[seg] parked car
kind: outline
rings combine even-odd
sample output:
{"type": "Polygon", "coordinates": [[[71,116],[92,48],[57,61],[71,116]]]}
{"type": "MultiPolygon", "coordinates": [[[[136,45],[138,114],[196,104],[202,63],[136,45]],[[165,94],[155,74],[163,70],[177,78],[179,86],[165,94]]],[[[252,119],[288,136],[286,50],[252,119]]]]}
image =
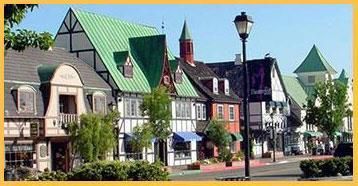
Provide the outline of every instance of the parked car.
{"type": "Polygon", "coordinates": [[[337,148],[335,150],[333,155],[335,156],[333,157],[342,157],[349,156],[353,157],[353,143],[349,142],[351,143],[342,143],[338,144],[337,148]]]}
{"type": "Polygon", "coordinates": [[[303,153],[303,148],[302,150],[299,144],[292,144],[290,145],[291,147],[291,154],[298,155],[302,155],[303,153]]]}

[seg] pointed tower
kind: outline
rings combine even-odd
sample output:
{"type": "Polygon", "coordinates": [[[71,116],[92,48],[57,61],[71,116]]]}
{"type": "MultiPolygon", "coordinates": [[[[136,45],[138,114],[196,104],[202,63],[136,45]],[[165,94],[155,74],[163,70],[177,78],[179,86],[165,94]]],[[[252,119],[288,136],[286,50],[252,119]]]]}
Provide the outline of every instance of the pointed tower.
{"type": "Polygon", "coordinates": [[[347,85],[349,81],[349,77],[344,69],[343,68],[337,80],[341,82],[346,85],[347,85]]]}
{"type": "Polygon", "coordinates": [[[179,40],[180,46],[180,58],[184,61],[193,66],[195,66],[194,60],[193,43],[189,30],[187,26],[186,20],[185,19],[181,35],[179,40]]]}

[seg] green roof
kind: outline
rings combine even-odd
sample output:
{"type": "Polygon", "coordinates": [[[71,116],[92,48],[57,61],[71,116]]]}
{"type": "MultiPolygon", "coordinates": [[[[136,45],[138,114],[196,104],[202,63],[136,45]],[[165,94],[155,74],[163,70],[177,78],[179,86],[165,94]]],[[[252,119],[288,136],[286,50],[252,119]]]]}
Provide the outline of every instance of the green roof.
{"type": "Polygon", "coordinates": [[[342,70],[339,77],[335,80],[337,80],[341,82],[346,85],[348,84],[349,77],[344,69],[342,69],[342,70]]]}
{"type": "MultiPolygon", "coordinates": [[[[155,60],[156,57],[150,57],[145,55],[149,55],[144,49],[140,49],[140,47],[150,47],[133,38],[139,37],[154,36],[158,36],[159,33],[155,27],[123,21],[118,19],[81,10],[77,9],[71,9],[78,20],[89,39],[93,45],[102,61],[114,80],[119,89],[124,92],[133,92],[146,93],[150,92],[158,77],[158,73],[152,74],[147,71],[158,71],[159,66],[157,66],[153,69],[151,62],[145,59],[155,60]],[[133,78],[125,78],[120,70],[118,70],[117,65],[122,65],[128,51],[130,55],[136,55],[130,59],[132,59],[133,67],[133,78]],[[133,52],[129,41],[131,37],[131,45],[135,48],[133,52]],[[151,66],[148,68],[143,68],[151,66]]],[[[178,96],[193,97],[197,97],[197,94],[184,73],[183,82],[179,85],[175,84],[176,89],[178,96]]],[[[163,51],[163,46],[156,46],[158,50],[154,55],[156,55],[163,51]]],[[[170,61],[176,58],[168,51],[168,57],[170,61]]],[[[150,45],[155,44],[149,41],[150,45]]],[[[154,46],[149,46],[153,49],[154,46]]]]}
{"type": "Polygon", "coordinates": [[[192,38],[191,39],[191,35],[190,33],[185,19],[182,31],[180,38],[180,40],[191,40],[192,38]]]}
{"type": "Polygon", "coordinates": [[[50,81],[53,76],[53,74],[59,65],[57,64],[43,64],[39,66],[38,65],[37,71],[41,82],[45,82],[50,81]]]}
{"type": "Polygon", "coordinates": [[[311,72],[328,72],[332,74],[336,74],[337,73],[334,69],[323,56],[319,50],[314,44],[313,46],[309,53],[302,63],[300,65],[294,72],[294,73],[311,72]]]}
{"type": "Polygon", "coordinates": [[[287,76],[283,75],[282,77],[283,81],[284,84],[288,93],[295,102],[296,102],[302,109],[304,104],[305,106],[307,101],[307,96],[306,92],[301,84],[297,78],[292,76],[287,76]]]}

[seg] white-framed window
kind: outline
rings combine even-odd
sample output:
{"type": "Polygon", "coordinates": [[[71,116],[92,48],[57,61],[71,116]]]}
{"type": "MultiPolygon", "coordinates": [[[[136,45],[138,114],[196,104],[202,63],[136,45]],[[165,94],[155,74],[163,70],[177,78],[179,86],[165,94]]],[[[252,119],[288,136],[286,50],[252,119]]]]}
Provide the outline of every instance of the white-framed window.
{"type": "Polygon", "coordinates": [[[196,103],[197,121],[198,120],[206,120],[206,105],[202,103],[196,103]]]}
{"type": "Polygon", "coordinates": [[[35,104],[36,106],[36,93],[34,89],[32,87],[28,86],[22,86],[18,88],[17,93],[17,99],[18,111],[21,113],[35,113],[36,111],[35,104]]]}
{"type": "Polygon", "coordinates": [[[176,118],[191,118],[191,103],[189,102],[180,101],[176,101],[176,107],[175,105],[176,111],[176,118]]]}
{"type": "Polygon", "coordinates": [[[92,106],[94,114],[95,113],[100,113],[105,114],[106,112],[106,95],[102,92],[95,92],[93,95],[92,106]]]}
{"type": "Polygon", "coordinates": [[[224,109],[223,105],[217,105],[217,119],[219,120],[223,120],[224,118],[224,109]]]}
{"type": "Polygon", "coordinates": [[[224,81],[224,87],[225,91],[224,89],[225,95],[229,95],[229,91],[230,93],[229,88],[229,82],[226,78],[224,81]]]}
{"type": "Polygon", "coordinates": [[[140,105],[142,104],[143,100],[136,98],[126,98],[125,101],[125,116],[128,117],[141,117],[142,115],[141,111],[140,110],[140,105]]]}
{"type": "Polygon", "coordinates": [[[235,112],[234,107],[235,109],[234,105],[229,105],[229,119],[230,121],[234,121],[235,119],[235,112]]]}
{"type": "Polygon", "coordinates": [[[218,94],[218,79],[217,78],[213,78],[213,92],[214,94],[218,94]]]}

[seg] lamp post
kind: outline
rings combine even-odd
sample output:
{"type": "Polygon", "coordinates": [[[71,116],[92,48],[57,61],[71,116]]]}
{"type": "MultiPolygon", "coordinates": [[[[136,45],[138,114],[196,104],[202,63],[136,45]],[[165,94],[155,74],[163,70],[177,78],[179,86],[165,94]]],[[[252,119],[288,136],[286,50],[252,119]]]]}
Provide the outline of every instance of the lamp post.
{"type": "Polygon", "coordinates": [[[270,115],[271,119],[271,124],[273,143],[273,162],[276,162],[276,124],[274,124],[273,115],[274,117],[273,111],[270,115]]]}
{"type": "Polygon", "coordinates": [[[244,84],[243,91],[244,89],[243,96],[243,103],[244,125],[244,132],[245,160],[245,177],[250,177],[250,152],[249,131],[249,116],[248,111],[249,113],[248,96],[248,77],[246,61],[246,42],[252,27],[253,23],[251,16],[247,16],[245,12],[241,12],[241,15],[236,16],[234,22],[235,25],[240,38],[241,38],[242,43],[243,57],[243,68],[244,84]]]}

